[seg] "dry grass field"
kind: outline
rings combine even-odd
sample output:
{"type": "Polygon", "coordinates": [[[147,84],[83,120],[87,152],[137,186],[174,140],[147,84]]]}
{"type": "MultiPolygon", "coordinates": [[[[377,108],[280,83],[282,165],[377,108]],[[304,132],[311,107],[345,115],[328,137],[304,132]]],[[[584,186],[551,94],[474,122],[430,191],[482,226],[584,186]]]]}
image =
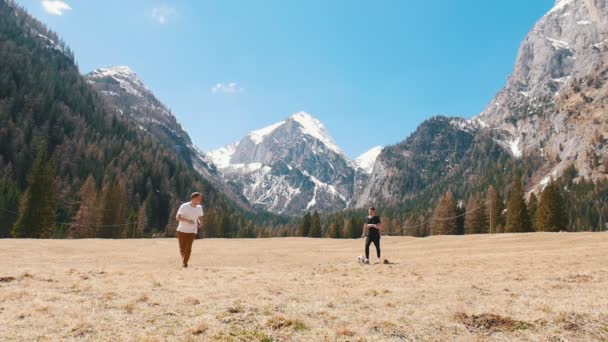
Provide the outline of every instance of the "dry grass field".
{"type": "Polygon", "coordinates": [[[121,240],[0,240],[0,340],[76,340],[191,341],[200,340],[367,341],[496,340],[583,341],[608,341],[608,233],[534,234],[436,237],[420,239],[404,237],[383,237],[384,254],[393,264],[359,265],[355,258],[362,253],[363,240],[336,240],[291,238],[255,240],[196,240],[190,269],[181,269],[176,239],[121,240]]]}

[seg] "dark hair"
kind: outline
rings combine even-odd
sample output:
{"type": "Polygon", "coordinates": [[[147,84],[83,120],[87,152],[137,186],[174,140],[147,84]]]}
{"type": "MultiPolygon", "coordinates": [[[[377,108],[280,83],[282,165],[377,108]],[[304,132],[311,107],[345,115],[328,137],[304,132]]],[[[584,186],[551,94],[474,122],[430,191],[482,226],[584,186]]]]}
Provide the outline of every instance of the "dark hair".
{"type": "Polygon", "coordinates": [[[193,192],[191,195],[191,199],[195,198],[196,197],[202,197],[202,194],[198,192],[193,192]]]}
{"type": "Polygon", "coordinates": [[[369,208],[370,211],[374,211],[375,213],[376,209],[376,208],[372,206],[372,207],[369,208]]]}

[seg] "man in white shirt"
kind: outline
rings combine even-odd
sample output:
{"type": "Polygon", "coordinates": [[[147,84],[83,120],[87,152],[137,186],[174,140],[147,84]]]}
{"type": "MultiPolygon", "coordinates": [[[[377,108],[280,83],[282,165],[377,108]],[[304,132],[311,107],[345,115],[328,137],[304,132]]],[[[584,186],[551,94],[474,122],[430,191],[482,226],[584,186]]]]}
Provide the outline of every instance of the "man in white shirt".
{"type": "Polygon", "coordinates": [[[196,238],[198,231],[198,226],[202,225],[203,221],[203,209],[201,204],[203,200],[202,194],[198,192],[191,193],[191,201],[181,205],[177,212],[176,219],[179,223],[177,229],[177,235],[180,251],[182,258],[182,265],[184,268],[188,268],[188,263],[191,253],[193,242],[196,238]]]}

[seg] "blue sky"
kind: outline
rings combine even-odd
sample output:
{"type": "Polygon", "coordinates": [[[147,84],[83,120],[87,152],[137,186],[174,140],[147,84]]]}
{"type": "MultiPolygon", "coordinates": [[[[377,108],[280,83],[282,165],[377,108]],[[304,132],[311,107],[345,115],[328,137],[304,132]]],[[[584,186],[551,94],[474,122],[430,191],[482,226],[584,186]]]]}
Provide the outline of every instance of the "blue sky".
{"type": "Polygon", "coordinates": [[[240,1],[226,0],[209,1],[77,0],[17,0],[32,14],[60,34],[74,51],[82,73],[112,65],[129,65],[174,113],[199,147],[209,150],[240,139],[250,131],[279,121],[297,111],[307,111],[322,121],[348,156],[355,157],[373,146],[397,143],[406,137],[426,118],[438,114],[470,117],[480,112],[504,83],[513,66],[519,45],[533,24],[552,7],[554,0],[521,0],[499,1],[477,0],[376,1],[320,0],[295,1],[279,0],[240,1]]]}

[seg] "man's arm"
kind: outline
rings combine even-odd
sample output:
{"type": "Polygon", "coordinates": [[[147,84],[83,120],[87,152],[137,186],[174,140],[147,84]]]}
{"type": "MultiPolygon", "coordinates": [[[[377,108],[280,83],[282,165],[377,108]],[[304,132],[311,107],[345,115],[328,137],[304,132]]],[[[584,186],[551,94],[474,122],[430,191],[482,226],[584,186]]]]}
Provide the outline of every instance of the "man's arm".
{"type": "Polygon", "coordinates": [[[363,233],[361,237],[363,238],[364,237],[367,235],[368,224],[364,224],[363,229],[363,233]]]}
{"type": "Polygon", "coordinates": [[[188,223],[193,224],[196,222],[194,221],[189,219],[183,218],[181,214],[177,214],[176,219],[178,221],[182,221],[188,223]]]}

